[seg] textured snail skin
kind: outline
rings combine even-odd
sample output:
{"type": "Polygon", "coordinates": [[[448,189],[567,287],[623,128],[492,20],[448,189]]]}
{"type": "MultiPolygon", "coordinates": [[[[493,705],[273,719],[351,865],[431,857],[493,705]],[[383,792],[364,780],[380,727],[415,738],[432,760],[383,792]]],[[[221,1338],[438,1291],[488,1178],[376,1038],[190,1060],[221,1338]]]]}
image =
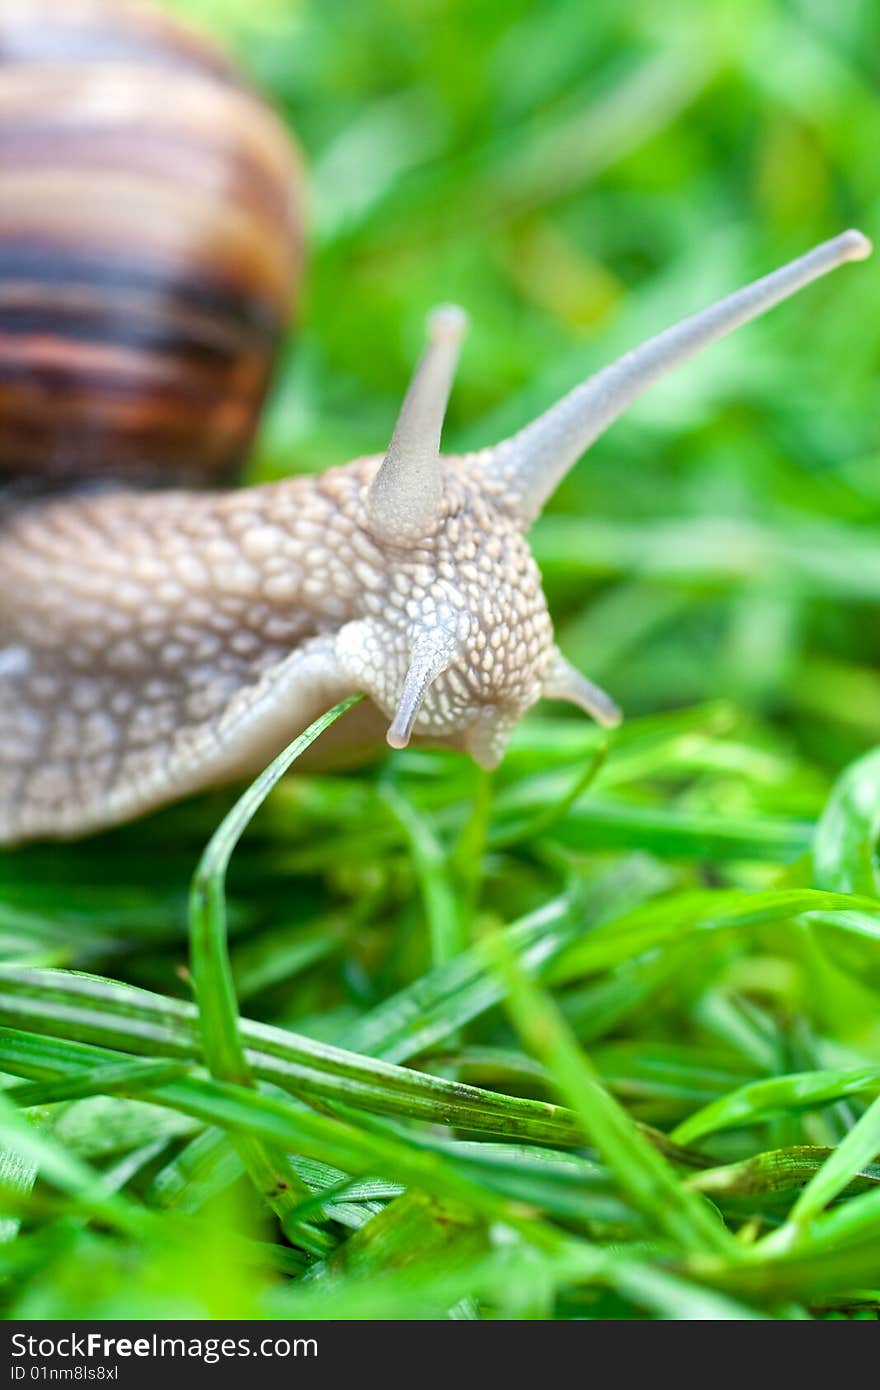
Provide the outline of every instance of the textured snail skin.
{"type": "Polygon", "coordinates": [[[211,783],[254,772],[318,713],[352,690],[363,689],[390,719],[408,668],[413,632],[448,631],[458,657],[427,692],[418,722],[419,736],[468,748],[485,764],[495,763],[516,720],[539,696],[554,656],[550,623],[536,568],[520,530],[482,494],[464,460],[446,459],[443,513],[430,539],[401,551],[372,536],[363,509],[366,489],[381,460],[367,459],[323,474],[234,493],[131,493],[67,498],[17,509],[0,535],[0,840],[82,833],[211,783]]]}
{"type": "Polygon", "coordinates": [[[144,481],[208,482],[229,477],[248,450],[298,277],[301,254],[298,163],[286,130],[213,45],[152,6],[125,0],[0,0],[0,473],[76,478],[106,476],[144,481]]]}

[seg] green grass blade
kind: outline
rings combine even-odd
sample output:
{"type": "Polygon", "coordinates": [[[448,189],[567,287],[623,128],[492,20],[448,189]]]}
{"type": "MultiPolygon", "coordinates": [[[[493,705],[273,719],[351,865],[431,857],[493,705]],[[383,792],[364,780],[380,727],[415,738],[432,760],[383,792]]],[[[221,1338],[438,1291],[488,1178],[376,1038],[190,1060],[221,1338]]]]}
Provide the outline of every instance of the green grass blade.
{"type": "Polygon", "coordinates": [[[812,848],[815,883],[830,891],[880,895],[880,878],[877,871],[875,849],[880,831],[880,749],[875,749],[848,767],[837,780],[816,827],[812,848]]]}
{"type": "Polygon", "coordinates": [[[744,931],[766,926],[771,923],[790,921],[809,913],[856,907],[872,913],[880,931],[880,903],[870,898],[810,889],[785,889],[751,893],[735,890],[685,892],[638,908],[617,920],[604,923],[591,933],[570,945],[554,965],[550,978],[557,981],[574,979],[581,975],[612,967],[646,952],[676,944],[687,938],[722,931],[744,931]]]}
{"type": "Polygon", "coordinates": [[[141,1213],[126,1200],[104,1189],[100,1176],[81,1160],[43,1134],[14,1107],[4,1096],[0,1094],[0,1145],[18,1158],[20,1164],[34,1168],[42,1179],[73,1198],[83,1210],[121,1231],[137,1235],[142,1232],[150,1218],[147,1213],[141,1213]]]}
{"type": "Polygon", "coordinates": [[[428,923],[432,963],[440,966],[458,956],[466,944],[465,925],[450,878],[447,857],[438,839],[426,821],[392,784],[386,783],[382,789],[382,797],[404,834],[410,848],[428,923]]]}
{"type": "Polygon", "coordinates": [[[225,881],[229,863],[239,839],[266,798],[295,761],[329,727],[363,697],[354,695],[319,717],[265,768],[238,800],[209,841],[195,872],[191,888],[189,915],[192,971],[206,1062],[211,1073],[223,1079],[246,1083],[250,1076],[239,1031],[237,999],[228,952],[225,881]]]}
{"type": "MultiPolygon", "coordinates": [[[[380,1114],[398,1115],[487,1132],[513,1134],[543,1142],[578,1143],[578,1128],[565,1108],[488,1090],[366,1058],[273,1029],[254,1025],[243,1030],[249,1042],[248,1059],[255,1076],[300,1094],[342,1103],[380,1114]]],[[[0,998],[0,1018],[55,1037],[142,1054],[158,1052],[192,1061],[198,1060],[196,1024],[191,1006],[140,991],[106,991],[106,981],[59,976],[49,981],[47,991],[14,995],[7,974],[5,991],[0,998]],[[107,1011],[103,1017],[94,1004],[103,1004],[107,1011]]],[[[0,1052],[12,1070],[18,1039],[13,1039],[0,1033],[0,1052]]]]}
{"type": "MultiPolygon", "coordinates": [[[[189,905],[191,966],[198,1009],[199,1027],[206,1065],[213,1076],[243,1085],[254,1084],[241,1035],[238,1006],[227,940],[226,878],[229,862],[240,838],[263,802],[297,758],[333,723],[363,697],[353,696],[319,717],[263,770],[232,808],[209,841],[193,877],[189,905]]],[[[274,1153],[247,1135],[241,1141],[241,1155],[258,1191],[264,1195],[281,1220],[286,1233],[317,1253],[327,1248],[324,1238],[302,1224],[295,1212],[305,1192],[285,1153],[274,1153]]]]}
{"type": "Polygon", "coordinates": [[[848,1185],[880,1152],[880,1096],[878,1096],[849,1133],[816,1173],[798,1199],[790,1214],[789,1221],[795,1225],[804,1226],[834,1200],[848,1185]]]}
{"type": "Polygon", "coordinates": [[[561,1016],[546,995],[530,982],[497,936],[493,942],[496,958],[508,990],[507,1008],[522,1039],[556,1079],[557,1087],[579,1117],[586,1134],[615,1175],[621,1189],[657,1228],[666,1232],[684,1251],[709,1251],[730,1256],[734,1242],[708,1204],[681,1184],[670,1166],[639,1131],[625,1111],[600,1084],[561,1016]]]}
{"type": "Polygon", "coordinates": [[[796,1111],[815,1108],[847,1096],[858,1095],[880,1088],[880,1066],[871,1067],[827,1069],[821,1071],[797,1073],[750,1083],[698,1111],[677,1127],[671,1136],[676,1143],[687,1145],[717,1131],[757,1123],[787,1110],[796,1111]]]}
{"type": "Polygon", "coordinates": [[[183,1074],[186,1069],[183,1064],[165,1061],[145,1062],[125,1060],[117,1063],[111,1062],[57,1081],[39,1082],[11,1087],[5,1091],[5,1098],[23,1109],[54,1104],[95,1095],[135,1094],[183,1074]]]}
{"type": "MultiPolygon", "coordinates": [[[[445,1040],[460,1027],[483,1014],[503,998],[503,984],[491,967],[484,948],[479,942],[455,960],[437,968],[377,1006],[344,1033],[340,1040],[349,1050],[402,1062],[445,1040]]],[[[585,923],[602,922],[648,897],[667,884],[664,876],[650,860],[627,861],[594,882],[576,900],[560,895],[505,929],[505,937],[529,974],[545,970],[562,948],[580,935],[585,923]]]]}
{"type": "MultiPolygon", "coordinates": [[[[715,1199],[770,1196],[804,1189],[828,1158],[837,1151],[820,1146],[800,1145],[783,1149],[762,1152],[740,1162],[708,1168],[688,1178],[688,1185],[715,1199]]],[[[880,1184],[880,1164],[866,1163],[856,1172],[849,1175],[855,1190],[880,1184]]]]}

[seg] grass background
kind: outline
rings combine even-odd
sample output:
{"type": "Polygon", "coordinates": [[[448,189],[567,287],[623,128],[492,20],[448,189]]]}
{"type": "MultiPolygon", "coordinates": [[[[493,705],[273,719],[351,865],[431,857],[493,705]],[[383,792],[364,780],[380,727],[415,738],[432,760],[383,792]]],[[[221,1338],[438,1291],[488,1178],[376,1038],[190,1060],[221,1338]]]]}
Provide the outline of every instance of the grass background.
{"type": "MultiPolygon", "coordinates": [[[[351,777],[289,778],[273,792],[222,875],[256,791],[215,839],[190,897],[190,876],[235,796],[222,792],[78,846],[24,848],[0,860],[0,1185],[0,1288],[7,1317],[875,1317],[880,1295],[880,904],[874,850],[880,807],[880,563],[877,544],[880,275],[872,264],[845,269],[717,348],[654,392],[593,447],[532,533],[563,650],[622,703],[628,719],[610,745],[584,720],[541,707],[524,724],[501,771],[489,779],[458,756],[408,752],[351,777]]],[[[675,319],[853,223],[878,234],[878,9],[868,0],[712,0],[711,4],[414,0],[174,0],[227,42],[296,128],[308,161],[312,250],[299,331],[288,347],[250,472],[254,480],[320,468],[384,446],[432,303],[458,299],[474,320],[444,439],[465,448],[509,434],[596,366],[675,319]]]]}

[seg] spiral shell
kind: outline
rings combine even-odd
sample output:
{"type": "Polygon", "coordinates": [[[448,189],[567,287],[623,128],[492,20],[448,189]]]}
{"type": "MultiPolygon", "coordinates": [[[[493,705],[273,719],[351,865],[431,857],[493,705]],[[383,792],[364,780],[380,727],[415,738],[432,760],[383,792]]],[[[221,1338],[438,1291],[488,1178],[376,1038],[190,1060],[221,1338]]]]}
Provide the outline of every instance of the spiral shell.
{"type": "Polygon", "coordinates": [[[222,480],[240,462],[251,440],[298,280],[301,260],[298,159],[284,128],[213,44],[158,10],[134,0],[0,0],[0,469],[3,473],[198,481],[222,480]]]}

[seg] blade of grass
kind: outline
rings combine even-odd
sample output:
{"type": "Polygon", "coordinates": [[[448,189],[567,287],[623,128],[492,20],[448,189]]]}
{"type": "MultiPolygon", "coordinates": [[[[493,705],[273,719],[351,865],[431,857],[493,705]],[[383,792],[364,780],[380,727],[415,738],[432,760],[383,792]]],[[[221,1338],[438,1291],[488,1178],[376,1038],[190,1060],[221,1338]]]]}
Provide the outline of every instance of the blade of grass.
{"type": "Polygon", "coordinates": [[[146,1225],[153,1219],[148,1213],[140,1211],[121,1196],[105,1190],[100,1176],[85,1163],[40,1131],[28,1120],[0,1092],[0,1144],[17,1157],[21,1165],[34,1168],[42,1179],[64,1193],[74,1197],[82,1210],[121,1232],[136,1236],[143,1233],[146,1225]]]}
{"type": "Polygon", "coordinates": [[[569,811],[590,786],[600,771],[607,757],[609,744],[604,738],[593,751],[585,766],[578,771],[569,789],[548,805],[544,804],[533,814],[492,827],[488,836],[488,844],[494,851],[503,848],[508,849],[518,844],[533,843],[565,818],[569,811]]]}
{"type": "MultiPolygon", "coordinates": [[[[688,1185],[718,1201],[726,1197],[743,1197],[768,1196],[803,1189],[835,1150],[821,1146],[799,1145],[784,1149],[767,1151],[735,1163],[708,1168],[687,1178],[688,1185]]],[[[866,1164],[850,1178],[851,1184],[870,1188],[880,1183],[880,1164],[866,1164]]]]}
{"type": "Polygon", "coordinates": [[[667,1233],[686,1252],[710,1251],[730,1257],[735,1245],[717,1215],[706,1202],[680,1183],[671,1167],[641,1133],[625,1111],[601,1085],[561,1015],[545,993],[529,981],[502,939],[495,935],[491,947],[507,989],[507,1009],[523,1041],[554,1077],[558,1088],[580,1118],[587,1135],[614,1174],[623,1192],[657,1228],[667,1233]]]}
{"type": "MultiPolygon", "coordinates": [[[[479,942],[455,959],[383,1001],[345,1032],[339,1042],[353,1051],[399,1062],[415,1056],[442,1041],[461,1027],[499,1003],[503,995],[503,983],[489,968],[483,944],[479,942]]],[[[543,972],[559,951],[582,933],[585,924],[603,922],[668,885],[665,873],[647,858],[636,855],[589,884],[576,901],[570,896],[559,896],[503,930],[527,973],[543,972]]]]}
{"type": "Polygon", "coordinates": [[[50,1105],[90,1096],[120,1094],[133,1095],[181,1075],[187,1070],[184,1064],[166,1061],[144,1062],[126,1059],[117,1063],[111,1062],[59,1080],[30,1083],[11,1087],[4,1092],[5,1098],[22,1109],[50,1105]]]}
{"type": "MultiPolygon", "coordinates": [[[[4,1193],[12,1194],[17,1198],[25,1196],[32,1190],[38,1171],[37,1164],[0,1144],[0,1198],[4,1193]]],[[[14,1241],[20,1230],[21,1222],[17,1217],[4,1214],[0,1209],[0,1245],[14,1241]]]]}
{"type": "MultiPolygon", "coordinates": [[[[341,1064],[337,1070],[325,1060],[320,1068],[289,1060],[286,1033],[272,1029],[283,1041],[270,1040],[273,1050],[248,1049],[247,1058],[256,1076],[297,1094],[378,1113],[551,1143],[579,1144],[579,1127],[565,1107],[486,1090],[443,1078],[377,1063],[375,1072],[362,1068],[349,1075],[345,1069],[351,1054],[340,1052],[341,1064]]],[[[159,1019],[170,1004],[184,1011],[187,1006],[156,996],[155,1030],[141,1019],[129,1020],[123,1011],[95,1023],[95,1010],[53,1006],[51,1022],[45,1009],[30,1010],[28,1000],[16,1012],[16,1022],[28,1021],[46,1035],[67,1040],[68,1048],[111,1044],[114,1051],[93,1052],[94,1061],[120,1061],[124,1051],[153,1055],[156,1051],[194,1061],[198,1056],[194,1024],[185,1016],[179,1020],[190,1027],[176,1029],[172,1041],[159,1019]]],[[[17,1070],[21,1048],[32,1048],[19,1029],[0,1029],[0,1057],[11,1071],[17,1070]]],[[[0,1003],[0,1016],[9,1017],[14,1011],[8,997],[0,1003]]]]}
{"type": "MultiPolygon", "coordinates": [[[[837,1197],[849,1184],[880,1152],[880,1096],[878,1096],[815,1174],[801,1194],[789,1215],[788,1224],[795,1229],[804,1227],[837,1197]]],[[[780,1243],[784,1236],[779,1232],[780,1243]]]]}
{"type": "Polygon", "coordinates": [[[465,922],[450,880],[446,853],[426,820],[390,781],[382,784],[382,798],[403,832],[410,849],[428,924],[432,964],[440,966],[459,955],[466,945],[465,922]]]}
{"type": "Polygon", "coordinates": [[[564,846],[577,850],[587,843],[594,850],[630,850],[636,845],[642,850],[668,859],[695,858],[725,862],[743,860],[776,863],[792,861],[809,850],[812,836],[812,825],[803,822],[756,816],[750,819],[721,818],[684,811],[678,808],[642,806],[592,795],[582,804],[575,804],[564,819],[553,827],[548,836],[564,846]]]}
{"type": "Polygon", "coordinates": [[[549,978],[554,982],[569,981],[581,975],[606,969],[696,934],[727,930],[741,930],[794,919],[814,911],[856,907],[873,912],[880,930],[880,903],[873,899],[811,889],[774,890],[753,893],[737,890],[711,890],[689,891],[638,907],[626,915],[603,923],[568,946],[553,965],[549,978]]]}
{"type": "MultiPolygon", "coordinates": [[[[498,1220],[519,1230],[539,1244],[554,1244],[558,1234],[536,1222],[528,1209],[490,1193],[458,1171],[453,1162],[420,1144],[414,1136],[402,1135],[385,1127],[355,1127],[348,1118],[319,1114],[297,1104],[212,1078],[188,1075],[169,1082],[143,1094],[156,1104],[169,1106],[208,1125],[216,1125],[236,1135],[240,1134],[286,1152],[293,1152],[331,1166],[343,1174],[382,1175],[406,1186],[412,1185],[466,1203],[488,1220],[498,1220]]],[[[26,1123],[12,1105],[7,1108],[21,1126],[26,1123]]],[[[40,1066],[45,1074],[51,1064],[45,1059],[40,1066]]],[[[79,1044],[83,1056],[88,1050],[79,1044]]],[[[67,1059],[60,1066],[71,1066],[67,1059]]]]}
{"type": "MultiPolygon", "coordinates": [[[[880,750],[875,749],[845,769],[835,784],[815,831],[812,849],[814,880],[819,888],[861,894],[877,894],[880,890],[876,861],[876,847],[880,830],[880,750]]],[[[814,920],[817,938],[828,948],[836,962],[865,982],[880,988],[880,921],[857,910],[822,914],[814,920]]]]}
{"type": "Polygon", "coordinates": [[[790,1074],[754,1082],[739,1088],[696,1112],[674,1130],[671,1137],[678,1144],[687,1145],[719,1130],[753,1124],[785,1111],[809,1109],[821,1106],[846,1096],[855,1095],[880,1088],[880,1066],[857,1068],[842,1068],[790,1074]]]}
{"type": "MultiPolygon", "coordinates": [[[[229,863],[240,838],[263,802],[298,757],[329,727],[363,697],[354,695],[320,716],[265,768],[234,805],[209,841],[193,877],[189,905],[191,963],[203,1052],[209,1070],[216,1078],[246,1086],[254,1084],[241,1035],[238,1008],[227,940],[226,877],[229,863]]],[[[273,1150],[249,1135],[237,1136],[242,1159],[259,1193],[270,1203],[289,1238],[317,1254],[329,1248],[322,1234],[298,1220],[294,1212],[307,1191],[295,1172],[286,1153],[273,1150]]]]}
{"type": "Polygon", "coordinates": [[[191,964],[206,1063],[213,1076],[245,1084],[251,1079],[239,1030],[239,1014],[227,943],[226,874],[235,847],[257,810],[294,762],[329,727],[363,697],[354,695],[319,717],[266,767],[234,805],[209,841],[193,877],[189,908],[191,964]]]}

